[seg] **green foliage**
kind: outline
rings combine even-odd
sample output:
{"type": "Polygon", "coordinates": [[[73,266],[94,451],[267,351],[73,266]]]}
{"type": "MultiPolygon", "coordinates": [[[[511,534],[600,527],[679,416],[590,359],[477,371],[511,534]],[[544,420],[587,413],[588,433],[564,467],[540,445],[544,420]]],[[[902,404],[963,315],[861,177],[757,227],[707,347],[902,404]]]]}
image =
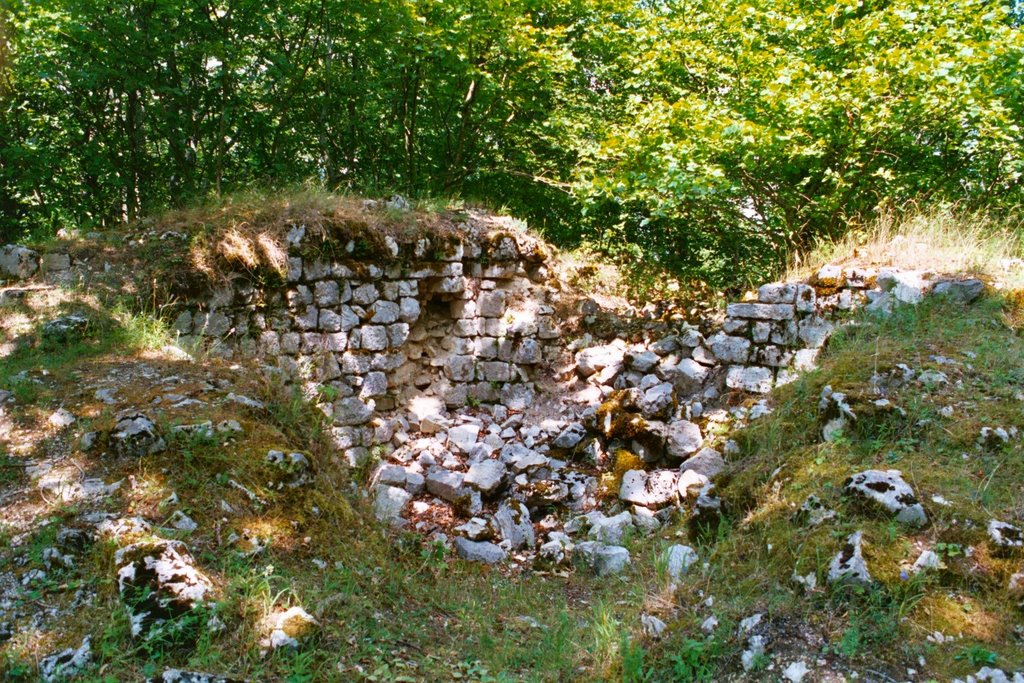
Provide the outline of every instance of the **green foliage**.
{"type": "Polygon", "coordinates": [[[672,668],[672,680],[682,683],[696,683],[713,680],[714,668],[712,655],[714,654],[713,641],[703,641],[692,639],[686,639],[682,644],[678,652],[670,657],[672,668]]]}
{"type": "Polygon", "coordinates": [[[373,3],[333,0],[268,3],[243,0],[215,6],[166,0],[127,4],[85,0],[58,0],[46,3],[3,0],[0,13],[8,19],[0,56],[10,54],[0,84],[0,227],[14,236],[51,234],[60,226],[107,226],[167,206],[174,206],[255,184],[279,186],[310,180],[332,188],[493,196],[517,208],[540,207],[539,222],[565,212],[573,202],[562,185],[589,133],[596,105],[609,97],[589,85],[606,71],[608,44],[618,40],[618,21],[632,12],[626,2],[561,0],[541,6],[527,2],[444,3],[398,0],[373,3]]]}
{"type": "Polygon", "coordinates": [[[632,76],[622,85],[630,95],[623,122],[610,127],[601,145],[592,151],[579,188],[596,238],[609,249],[641,245],[647,257],[677,270],[698,272],[723,282],[733,277],[737,266],[757,277],[776,268],[787,253],[819,236],[835,236],[879,205],[920,199],[1009,206],[1019,202],[1024,159],[1021,132],[1024,40],[1007,7],[979,0],[964,2],[821,3],[676,0],[658,5],[658,18],[639,34],[632,76]]]}
{"type": "Polygon", "coordinates": [[[313,0],[271,4],[240,0],[217,7],[159,0],[144,3],[2,0],[0,50],[0,231],[10,238],[46,239],[62,227],[108,226],[162,209],[253,186],[280,188],[300,183],[365,192],[481,198],[523,216],[557,243],[590,245],[627,263],[733,284],[762,277],[816,237],[834,238],[878,207],[916,200],[1007,207],[1021,201],[1024,40],[1012,9],[985,0],[811,3],[686,0],[636,4],[618,0],[558,0],[552,3],[313,0]]]}
{"type": "Polygon", "coordinates": [[[964,660],[970,663],[974,667],[995,665],[998,659],[997,654],[979,645],[974,645],[964,649],[954,657],[957,660],[964,660]]]}

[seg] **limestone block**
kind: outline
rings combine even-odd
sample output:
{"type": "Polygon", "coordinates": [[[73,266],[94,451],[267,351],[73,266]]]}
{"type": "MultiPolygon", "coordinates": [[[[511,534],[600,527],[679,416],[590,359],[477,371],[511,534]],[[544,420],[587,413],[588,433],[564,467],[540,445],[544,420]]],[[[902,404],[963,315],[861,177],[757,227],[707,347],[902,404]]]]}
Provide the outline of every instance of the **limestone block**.
{"type": "Polygon", "coordinates": [[[733,365],[728,369],[726,379],[726,387],[733,389],[737,389],[754,393],[767,393],[771,390],[773,383],[773,377],[771,369],[765,367],[733,365]]]}
{"type": "Polygon", "coordinates": [[[501,290],[494,290],[496,291],[487,292],[480,294],[478,302],[479,315],[488,318],[499,318],[504,315],[506,307],[506,292],[501,290]]]}
{"type": "Polygon", "coordinates": [[[383,351],[387,349],[389,341],[387,328],[383,326],[374,326],[370,325],[361,327],[360,342],[361,348],[370,351],[383,351]]]}
{"type": "Polygon", "coordinates": [[[741,318],[775,320],[793,319],[795,311],[794,306],[790,304],[739,303],[735,303],[727,305],[727,316],[735,318],[741,318]]]}
{"type": "Polygon", "coordinates": [[[316,283],[314,289],[314,299],[316,304],[321,307],[329,307],[338,305],[340,302],[340,291],[338,283],[332,280],[324,280],[316,283]]]}

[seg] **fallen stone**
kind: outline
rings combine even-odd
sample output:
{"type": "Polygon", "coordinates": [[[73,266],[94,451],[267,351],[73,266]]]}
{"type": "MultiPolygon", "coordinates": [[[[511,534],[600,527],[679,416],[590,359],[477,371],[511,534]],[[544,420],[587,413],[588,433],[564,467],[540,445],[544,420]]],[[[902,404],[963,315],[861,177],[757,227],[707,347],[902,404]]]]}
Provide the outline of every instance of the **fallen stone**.
{"type": "Polygon", "coordinates": [[[697,562],[699,558],[695,550],[687,545],[676,544],[669,547],[666,552],[666,571],[669,578],[672,582],[678,582],[691,566],[697,562]]]}
{"type": "Polygon", "coordinates": [[[858,531],[849,537],[843,548],[831,561],[827,578],[830,583],[852,583],[869,584],[872,580],[862,553],[862,532],[858,531]]]}
{"type": "Polygon", "coordinates": [[[678,420],[668,424],[666,432],[666,449],[669,456],[676,459],[681,460],[698,451],[703,443],[703,437],[699,427],[692,422],[684,420],[678,420]]]}
{"type": "Polygon", "coordinates": [[[506,552],[500,547],[494,543],[483,541],[474,541],[461,537],[456,537],[454,543],[457,554],[463,559],[470,561],[481,562],[488,564],[496,564],[502,562],[506,557],[506,552]]]}
{"type": "Polygon", "coordinates": [[[903,523],[920,526],[928,522],[922,505],[918,501],[911,487],[903,480],[900,470],[868,470],[849,477],[844,484],[844,491],[871,502],[894,515],[896,520],[903,523]]]}
{"type": "Polygon", "coordinates": [[[37,252],[20,245],[9,244],[0,249],[0,274],[19,279],[24,279],[30,277],[39,269],[39,256],[37,252]]]}
{"type": "Polygon", "coordinates": [[[110,436],[110,442],[115,453],[120,456],[129,457],[141,457],[158,453],[166,449],[166,444],[163,438],[159,435],[156,424],[142,412],[126,411],[118,415],[114,430],[110,436]]]}
{"type": "Polygon", "coordinates": [[[967,305],[973,302],[985,292],[985,283],[978,279],[972,278],[958,281],[952,280],[946,280],[936,283],[932,290],[933,294],[946,298],[949,300],[962,305],[967,305]]]}
{"type": "Polygon", "coordinates": [[[465,484],[476,489],[486,496],[495,493],[502,487],[507,471],[506,466],[499,460],[488,459],[472,464],[464,479],[465,484]]]}
{"type": "Polygon", "coordinates": [[[619,492],[619,496],[621,500],[646,507],[657,508],[676,501],[679,472],[671,470],[659,470],[649,473],[642,470],[630,470],[624,474],[619,492]]]}
{"type": "Polygon", "coordinates": [[[452,471],[439,467],[434,467],[429,470],[425,480],[425,487],[428,492],[450,502],[454,502],[463,496],[465,492],[463,487],[465,475],[461,473],[452,471]]]}
{"type": "Polygon", "coordinates": [[[624,363],[625,350],[621,344],[608,344],[608,345],[589,347],[578,352],[575,356],[577,371],[582,377],[588,377],[605,368],[620,366],[624,363]]]}
{"type": "Polygon", "coordinates": [[[46,683],[60,681],[75,678],[89,666],[92,660],[91,645],[91,638],[86,636],[79,648],[69,648],[57,653],[46,656],[40,661],[39,670],[41,679],[46,683]]]}
{"type": "Polygon", "coordinates": [[[453,445],[464,453],[468,453],[474,444],[476,444],[480,430],[479,425],[467,424],[449,428],[448,433],[449,443],[453,445]]]}
{"type": "Polygon", "coordinates": [[[725,469],[725,462],[722,456],[717,450],[710,448],[703,448],[694,455],[685,460],[679,467],[680,472],[691,470],[709,479],[713,479],[725,469]]]}
{"type": "Polygon", "coordinates": [[[512,501],[504,501],[494,515],[493,522],[503,541],[508,543],[509,547],[514,550],[526,547],[531,549],[535,544],[536,540],[528,509],[523,504],[512,501]]]}
{"type": "Polygon", "coordinates": [[[566,449],[575,448],[587,435],[586,429],[581,423],[571,423],[552,440],[552,444],[555,448],[566,449]]]}
{"type": "Polygon", "coordinates": [[[283,648],[296,649],[299,645],[299,641],[311,635],[319,625],[316,619],[301,607],[295,606],[286,610],[274,613],[266,617],[261,625],[261,630],[266,634],[260,643],[264,648],[275,649],[283,648]]]}
{"type": "Polygon", "coordinates": [[[634,528],[632,516],[629,512],[623,512],[610,518],[599,512],[591,515],[591,526],[587,535],[594,540],[604,543],[616,545],[622,543],[627,533],[634,528]]]}
{"type": "Polygon", "coordinates": [[[134,543],[115,552],[119,592],[129,612],[132,637],[156,637],[179,630],[176,620],[197,606],[205,602],[214,589],[211,581],[195,567],[194,562],[185,545],[179,541],[160,541],[134,543]]]}
{"type": "Polygon", "coordinates": [[[588,541],[576,544],[572,555],[600,577],[621,573],[631,562],[629,551],[624,547],[613,545],[608,545],[595,541],[588,541]]]}

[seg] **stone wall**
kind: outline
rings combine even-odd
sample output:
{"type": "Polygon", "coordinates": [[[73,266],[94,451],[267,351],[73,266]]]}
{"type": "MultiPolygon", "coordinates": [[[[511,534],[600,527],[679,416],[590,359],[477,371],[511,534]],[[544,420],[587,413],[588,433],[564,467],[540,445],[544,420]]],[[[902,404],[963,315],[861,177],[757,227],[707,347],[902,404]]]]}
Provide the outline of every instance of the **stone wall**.
{"type": "Polygon", "coordinates": [[[354,248],[350,243],[341,257],[313,253],[301,229],[290,234],[287,274],[279,285],[260,286],[241,274],[214,292],[207,302],[185,304],[173,325],[183,345],[204,346],[216,354],[236,359],[259,358],[288,381],[302,381],[316,388],[338,428],[336,438],[353,460],[358,460],[366,447],[390,440],[390,430],[370,425],[376,414],[404,407],[419,418],[468,405],[497,404],[518,411],[534,401],[534,369],[560,355],[559,290],[548,277],[545,247],[522,231],[473,227],[456,237],[423,237],[407,244],[388,237],[385,254],[361,260],[344,255],[354,248]]]}

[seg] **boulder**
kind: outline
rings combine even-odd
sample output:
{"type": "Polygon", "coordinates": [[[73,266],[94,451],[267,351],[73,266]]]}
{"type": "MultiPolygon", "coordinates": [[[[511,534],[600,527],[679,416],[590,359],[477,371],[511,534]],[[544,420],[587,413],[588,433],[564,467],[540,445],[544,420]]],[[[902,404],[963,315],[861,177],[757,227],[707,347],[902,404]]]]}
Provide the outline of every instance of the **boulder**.
{"type": "Polygon", "coordinates": [[[456,502],[465,495],[464,486],[465,474],[448,470],[441,467],[434,467],[429,470],[425,480],[426,491],[449,502],[456,502]]]}
{"type": "Polygon", "coordinates": [[[877,283],[883,291],[888,293],[898,302],[914,305],[923,300],[927,284],[918,272],[912,271],[901,271],[883,270],[878,274],[877,283]]]}
{"type": "Polygon", "coordinates": [[[700,449],[703,442],[703,437],[699,428],[695,423],[684,420],[678,420],[668,424],[666,431],[666,448],[669,456],[679,460],[686,458],[700,449]]]}
{"type": "Polygon", "coordinates": [[[20,245],[9,244],[0,249],[0,275],[18,279],[24,279],[32,276],[39,268],[39,256],[37,252],[20,245]]]}
{"type": "Polygon", "coordinates": [[[574,557],[581,563],[593,570],[597,576],[605,576],[620,573],[631,563],[629,551],[623,547],[615,545],[608,545],[595,541],[587,541],[575,545],[574,557]]]}
{"type": "Polygon", "coordinates": [[[671,413],[674,406],[674,389],[672,384],[664,382],[655,385],[646,390],[638,397],[637,404],[645,418],[656,419],[668,417],[671,413]]]}
{"type": "Polygon", "coordinates": [[[872,580],[862,553],[862,532],[858,531],[849,536],[843,548],[831,561],[827,578],[830,583],[850,583],[869,584],[872,580]]]}
{"type": "Polygon", "coordinates": [[[587,432],[585,427],[580,423],[576,422],[570,424],[564,429],[553,439],[551,443],[554,448],[567,449],[575,448],[586,436],[587,432]]]}
{"type": "Polygon", "coordinates": [[[295,606],[288,609],[270,614],[263,621],[261,628],[265,635],[260,644],[265,648],[274,649],[285,648],[294,649],[299,646],[299,641],[311,635],[319,625],[316,619],[301,607],[295,606]]]}
{"type": "Polygon", "coordinates": [[[690,358],[684,358],[675,363],[668,363],[664,361],[658,367],[657,372],[659,376],[672,384],[679,396],[689,396],[701,390],[710,373],[709,369],[703,365],[690,358]]]}
{"type": "Polygon", "coordinates": [[[691,470],[709,479],[716,477],[725,467],[725,462],[722,456],[718,451],[711,448],[703,448],[694,455],[684,461],[679,468],[680,472],[691,470]]]}
{"type": "Polygon", "coordinates": [[[449,443],[457,448],[464,453],[468,453],[474,444],[476,444],[480,431],[480,426],[472,424],[464,424],[448,429],[448,435],[449,443]]]}
{"type": "Polygon", "coordinates": [[[535,536],[528,509],[523,504],[512,501],[505,501],[499,507],[493,518],[493,522],[503,541],[507,542],[510,548],[514,550],[526,547],[531,549],[535,544],[535,536]]]}
{"type": "Polygon", "coordinates": [[[403,523],[402,515],[412,498],[412,494],[402,488],[384,484],[377,486],[374,507],[374,514],[379,521],[397,526],[403,523]]]}
{"type": "Polygon", "coordinates": [[[456,537],[454,543],[457,554],[462,558],[469,561],[482,562],[488,564],[496,564],[503,561],[506,557],[506,552],[500,547],[494,543],[483,541],[474,541],[461,537],[456,537]]]}
{"type": "Polygon", "coordinates": [[[625,350],[620,342],[606,345],[590,347],[577,352],[575,358],[578,373],[585,378],[609,367],[618,367],[623,365],[625,354],[625,350]]]}
{"type": "Polygon", "coordinates": [[[179,541],[160,540],[129,545],[115,552],[119,592],[129,612],[132,636],[145,638],[178,630],[178,619],[206,601],[213,591],[213,583],[195,567],[194,561],[184,544],[179,541]]]}
{"type": "Polygon", "coordinates": [[[115,453],[120,456],[131,457],[139,457],[156,454],[164,450],[166,446],[164,439],[159,435],[156,424],[147,416],[143,413],[134,411],[125,411],[117,415],[114,429],[110,436],[110,442],[115,453]]]}
{"type": "Polygon", "coordinates": [[[599,511],[590,515],[591,523],[588,535],[592,539],[603,543],[614,544],[622,543],[628,531],[632,531],[634,527],[631,514],[625,511],[609,518],[599,511]]]}
{"type": "Polygon", "coordinates": [[[867,470],[849,477],[844,483],[844,492],[855,495],[894,515],[896,520],[903,523],[920,526],[927,523],[927,516],[922,506],[918,501],[911,487],[903,480],[900,470],[867,470]]]}
{"type": "Polygon", "coordinates": [[[642,470],[630,470],[624,474],[620,488],[619,495],[621,500],[646,507],[657,508],[676,501],[679,472],[672,470],[659,470],[649,473],[642,470]]]}
{"type": "Polygon", "coordinates": [[[507,470],[505,464],[498,460],[488,459],[472,464],[464,479],[465,484],[479,491],[486,496],[497,492],[503,484],[507,470]]]}
{"type": "Polygon", "coordinates": [[[970,304],[983,294],[985,290],[985,285],[983,281],[975,278],[963,280],[946,280],[936,283],[932,290],[935,295],[944,297],[953,302],[964,305],[970,304]]]}

